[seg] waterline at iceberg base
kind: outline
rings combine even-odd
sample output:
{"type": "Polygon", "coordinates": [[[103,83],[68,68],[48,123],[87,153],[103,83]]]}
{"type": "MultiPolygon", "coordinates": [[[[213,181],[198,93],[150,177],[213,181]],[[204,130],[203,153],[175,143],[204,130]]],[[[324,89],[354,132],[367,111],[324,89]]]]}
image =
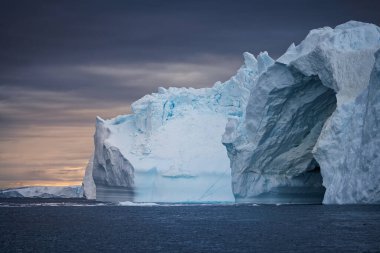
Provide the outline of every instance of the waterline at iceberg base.
{"type": "Polygon", "coordinates": [[[84,189],[86,198],[111,201],[157,202],[227,202],[232,201],[262,203],[380,203],[380,127],[380,52],[380,28],[372,24],[350,21],[333,29],[328,27],[312,30],[298,46],[292,44],[283,56],[275,61],[265,52],[258,55],[257,59],[249,53],[244,53],[245,63],[231,79],[223,83],[218,82],[211,88],[196,89],[188,88],[159,88],[158,92],[144,97],[132,104],[133,114],[120,116],[110,120],[96,119],[95,150],[87,168],[84,180],[84,189]]]}

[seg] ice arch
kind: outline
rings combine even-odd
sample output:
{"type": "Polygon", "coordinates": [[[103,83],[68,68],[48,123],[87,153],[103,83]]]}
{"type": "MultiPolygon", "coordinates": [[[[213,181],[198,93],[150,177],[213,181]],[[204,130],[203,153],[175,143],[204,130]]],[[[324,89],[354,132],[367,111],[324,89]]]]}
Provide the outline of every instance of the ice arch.
{"type": "Polygon", "coordinates": [[[297,46],[293,45],[263,74],[252,88],[245,116],[242,120],[231,119],[227,125],[223,139],[231,161],[233,191],[237,200],[269,203],[278,202],[292,203],[307,202],[322,202],[322,196],[314,199],[313,189],[321,189],[320,178],[317,172],[319,167],[326,192],[323,198],[323,203],[375,203],[380,201],[379,178],[378,168],[380,164],[376,154],[379,150],[377,138],[371,139],[365,136],[378,136],[379,128],[378,115],[367,114],[375,107],[367,101],[371,72],[374,67],[375,53],[380,47],[380,28],[374,25],[351,21],[332,29],[328,27],[312,30],[301,44],[297,46]],[[315,171],[315,176],[305,179],[310,171],[315,171]],[[367,122],[372,122],[371,127],[365,127],[367,122]]]}
{"type": "Polygon", "coordinates": [[[276,203],[282,202],[289,203],[321,203],[325,190],[323,186],[319,166],[313,157],[312,150],[316,143],[325,122],[331,115],[336,107],[336,96],[333,90],[323,85],[318,76],[306,76],[294,68],[290,68],[281,63],[275,63],[266,73],[261,76],[248,103],[245,125],[247,135],[234,139],[230,135],[235,133],[227,133],[222,137],[229,154],[233,173],[232,181],[233,189],[236,201],[241,202],[276,203]],[[264,103],[257,104],[260,99],[264,100],[264,103]],[[242,155],[246,159],[241,159],[242,155]]]}

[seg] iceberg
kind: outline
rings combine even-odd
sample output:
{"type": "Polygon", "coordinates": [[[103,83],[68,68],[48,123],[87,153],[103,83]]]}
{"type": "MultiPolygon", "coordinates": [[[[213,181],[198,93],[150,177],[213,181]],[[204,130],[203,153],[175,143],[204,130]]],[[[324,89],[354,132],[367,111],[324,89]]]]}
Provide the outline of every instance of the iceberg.
{"type": "Polygon", "coordinates": [[[95,146],[94,153],[87,166],[83,184],[85,197],[92,199],[125,203],[140,202],[210,202],[299,203],[347,204],[352,203],[380,203],[380,128],[380,73],[380,28],[373,24],[351,21],[333,28],[326,27],[310,31],[306,38],[298,45],[292,44],[285,53],[275,61],[265,52],[258,55],[256,59],[251,53],[244,53],[244,64],[231,79],[223,83],[218,82],[211,88],[158,88],[158,92],[145,96],[131,105],[133,114],[120,116],[107,120],[97,118],[94,140],[95,146]]]}
{"type": "Polygon", "coordinates": [[[96,121],[96,130],[94,138],[95,148],[94,154],[87,167],[83,185],[86,198],[104,201],[121,202],[129,201],[136,202],[203,202],[214,201],[223,202],[234,201],[231,186],[231,173],[227,153],[221,142],[221,138],[228,118],[233,117],[240,118],[245,112],[245,107],[248,101],[250,90],[259,75],[267,69],[274,62],[267,53],[263,52],[256,58],[249,53],[243,53],[245,63],[231,79],[223,83],[218,82],[211,88],[194,89],[190,88],[158,88],[158,93],[147,95],[132,104],[133,114],[120,116],[106,121],[98,117],[96,121]]]}
{"type": "Polygon", "coordinates": [[[12,188],[8,189],[0,190],[0,198],[12,198],[16,197],[23,198],[83,198],[83,188],[80,186],[68,186],[64,187],[56,186],[33,186],[29,187],[12,188]]]}
{"type": "Polygon", "coordinates": [[[312,30],[298,46],[291,45],[285,54],[263,73],[251,90],[245,116],[238,121],[234,119],[228,123],[223,138],[231,163],[233,193],[238,202],[276,203],[323,203],[327,204],[366,203],[380,203],[380,161],[378,154],[380,150],[379,127],[380,122],[379,69],[379,53],[375,54],[380,47],[380,28],[372,24],[351,21],[333,28],[328,27],[312,30]]]}

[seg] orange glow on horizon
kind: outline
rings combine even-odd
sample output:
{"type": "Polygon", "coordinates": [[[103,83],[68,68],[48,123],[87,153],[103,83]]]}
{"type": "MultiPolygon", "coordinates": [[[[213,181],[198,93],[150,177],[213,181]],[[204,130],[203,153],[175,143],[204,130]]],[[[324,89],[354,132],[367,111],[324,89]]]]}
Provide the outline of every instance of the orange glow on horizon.
{"type": "Polygon", "coordinates": [[[4,189],[5,188],[17,188],[21,187],[40,186],[78,186],[82,184],[82,181],[19,181],[17,182],[0,182],[0,188],[4,189]]]}

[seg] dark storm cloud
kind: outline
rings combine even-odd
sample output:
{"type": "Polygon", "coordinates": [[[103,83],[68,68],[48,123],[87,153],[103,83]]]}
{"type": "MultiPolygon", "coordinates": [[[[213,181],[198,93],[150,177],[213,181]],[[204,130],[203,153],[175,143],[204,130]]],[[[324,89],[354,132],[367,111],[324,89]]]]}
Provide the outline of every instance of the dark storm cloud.
{"type": "Polygon", "coordinates": [[[0,180],[21,179],[61,180],[63,174],[75,171],[74,178],[68,175],[64,178],[81,180],[77,168],[84,166],[91,151],[91,138],[95,116],[99,115],[106,118],[129,112],[130,103],[148,93],[156,91],[158,86],[185,86],[200,87],[211,86],[215,81],[228,79],[242,63],[241,52],[249,51],[255,54],[265,50],[275,58],[279,57],[292,42],[299,43],[310,29],[326,26],[333,27],[350,19],[380,24],[380,2],[371,0],[322,0],[318,1],[304,0],[259,0],[211,1],[207,0],[185,1],[127,0],[102,1],[98,0],[56,1],[2,0],[0,4],[0,180]]]}
{"type": "MultiPolygon", "coordinates": [[[[236,61],[244,51],[250,51],[256,54],[265,50],[275,57],[281,55],[291,42],[299,42],[310,29],[328,25],[333,26],[351,19],[379,23],[378,6],[377,1],[334,1],[330,0],[312,1],[303,0],[287,1],[264,0],[260,1],[209,1],[205,0],[189,1],[137,1],[2,1],[0,11],[1,38],[0,43],[1,70],[0,85],[27,86],[38,89],[78,91],[81,95],[92,97],[98,94],[105,94],[107,99],[124,99],[119,91],[111,92],[116,82],[121,82],[108,76],[90,75],[67,69],[67,66],[100,64],[107,65],[143,65],[147,63],[158,62],[162,63],[195,62],[204,54],[217,55],[223,60],[227,61],[231,58],[236,61]],[[53,66],[53,74],[46,73],[53,66]]],[[[150,87],[158,83],[140,82],[136,88],[135,80],[126,78],[123,81],[125,88],[134,88],[128,90],[127,97],[132,101],[147,92],[153,91],[150,87]]],[[[219,78],[213,76],[208,78],[211,84],[219,78]]],[[[228,75],[224,75],[218,79],[225,79],[228,75]]],[[[149,79],[149,69],[145,75],[149,79]]],[[[189,85],[201,85],[197,83],[189,85]]]]}
{"type": "Polygon", "coordinates": [[[101,61],[107,63],[138,61],[158,61],[185,60],[192,55],[205,53],[220,54],[233,56],[249,49],[256,53],[261,50],[268,50],[276,56],[280,55],[290,42],[301,40],[309,29],[327,25],[333,26],[351,19],[358,19],[375,23],[379,21],[377,13],[379,5],[374,1],[335,1],[331,0],[309,1],[305,0],[285,1],[264,0],[260,1],[209,1],[205,0],[191,1],[148,1],[141,0],[137,1],[64,1],[3,1],[1,5],[1,27],[3,39],[0,43],[3,59],[11,66],[41,63],[84,63],[101,61]]]}

